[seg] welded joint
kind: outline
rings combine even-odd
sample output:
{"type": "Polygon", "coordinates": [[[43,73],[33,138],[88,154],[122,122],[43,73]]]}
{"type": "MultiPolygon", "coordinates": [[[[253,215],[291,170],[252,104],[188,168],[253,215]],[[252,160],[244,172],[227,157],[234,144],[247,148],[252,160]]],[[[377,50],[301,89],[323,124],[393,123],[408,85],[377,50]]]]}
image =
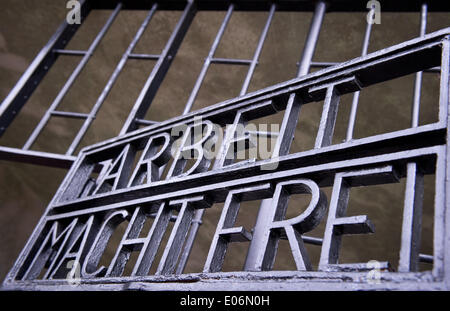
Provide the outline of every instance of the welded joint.
{"type": "Polygon", "coordinates": [[[336,89],[339,95],[342,95],[348,93],[359,91],[362,89],[362,85],[356,76],[352,76],[346,78],[314,86],[308,89],[308,94],[311,100],[318,101],[324,99],[326,95],[327,90],[331,87],[336,89]]]}

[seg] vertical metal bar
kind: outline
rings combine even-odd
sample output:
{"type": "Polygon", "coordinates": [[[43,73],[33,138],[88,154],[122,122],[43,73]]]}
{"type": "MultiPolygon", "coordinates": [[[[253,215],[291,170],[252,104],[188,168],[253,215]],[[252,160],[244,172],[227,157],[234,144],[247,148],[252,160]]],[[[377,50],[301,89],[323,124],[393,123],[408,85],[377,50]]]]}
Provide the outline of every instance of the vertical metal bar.
{"type": "Polygon", "coordinates": [[[266,23],[262,32],[256,49],[245,80],[241,90],[240,95],[242,95],[246,94],[253,74],[257,64],[258,64],[258,60],[268,32],[274,13],[276,9],[276,5],[272,3],[270,10],[266,23]]]}
{"type": "MultiPolygon", "coordinates": [[[[297,124],[302,103],[298,96],[293,92],[289,97],[279,134],[272,156],[275,158],[283,155],[288,154],[291,145],[294,132],[297,124]]],[[[314,15],[312,19],[309,31],[302,54],[300,64],[296,76],[299,77],[308,73],[317,43],[323,19],[326,9],[326,5],[324,1],[319,1],[316,5],[314,15]]],[[[268,215],[270,215],[272,207],[272,199],[264,199],[261,203],[258,214],[253,233],[253,238],[250,244],[244,266],[244,271],[255,271],[259,270],[257,257],[259,249],[263,246],[257,243],[265,233],[265,225],[268,215]]]]}
{"type": "Polygon", "coordinates": [[[33,230],[24,247],[17,258],[12,269],[8,273],[4,281],[11,281],[17,278],[22,278],[22,271],[24,263],[26,265],[28,254],[33,250],[33,245],[39,241],[40,232],[45,229],[47,215],[51,208],[51,205],[55,203],[60,199],[64,192],[70,184],[78,170],[85,163],[85,156],[82,156],[75,158],[72,168],[66,175],[58,188],[57,192],[53,197],[40,218],[38,223],[33,230]]]}
{"type": "MultiPolygon", "coordinates": [[[[142,212],[141,207],[137,207],[132,215],[132,216],[117,248],[114,256],[105,274],[109,276],[121,276],[131,253],[134,250],[144,246],[147,240],[144,238],[139,238],[139,235],[143,227],[146,220],[146,216],[144,212],[142,212]]],[[[86,263],[87,260],[93,261],[89,259],[90,255],[88,254],[85,259],[85,266],[89,265],[89,262],[86,263]]]]}
{"type": "MultiPolygon", "coordinates": [[[[450,166],[448,160],[450,157],[450,142],[449,137],[447,134],[446,144],[438,155],[436,162],[435,173],[434,215],[433,220],[434,224],[433,231],[433,268],[432,273],[435,278],[441,278],[445,275],[445,280],[448,285],[450,283],[449,274],[447,274],[450,270],[450,259],[448,254],[449,240],[449,225],[450,217],[448,211],[448,207],[450,203],[450,198],[448,194],[449,185],[449,181],[448,177],[450,173],[450,166]]],[[[450,125],[447,120],[446,125],[450,125]]],[[[449,91],[447,87],[445,91],[449,91]]]]}
{"type": "Polygon", "coordinates": [[[319,148],[331,145],[332,141],[335,124],[338,108],[340,97],[334,85],[328,87],[326,93],[326,97],[324,101],[324,105],[319,127],[315,143],[315,148],[319,148]]]}
{"type": "Polygon", "coordinates": [[[300,109],[302,104],[300,98],[294,94],[291,94],[289,97],[285,112],[281,126],[279,132],[279,136],[276,142],[272,156],[274,158],[284,155],[288,154],[295,132],[297,124],[299,117],[300,109]]]}
{"type": "Polygon", "coordinates": [[[450,197],[449,193],[450,185],[450,165],[449,161],[450,157],[450,136],[448,132],[450,124],[450,111],[449,107],[450,101],[450,38],[448,35],[442,42],[442,54],[441,61],[440,84],[439,107],[439,122],[446,126],[447,136],[445,148],[438,155],[435,172],[434,220],[433,260],[433,276],[440,279],[444,274],[446,284],[450,286],[450,257],[447,253],[450,246],[449,232],[450,224],[450,215],[448,212],[448,206],[450,206],[450,197]]]}
{"type": "MultiPolygon", "coordinates": [[[[353,134],[355,123],[357,111],[357,109],[359,101],[360,91],[358,91],[354,93],[350,114],[348,126],[346,136],[346,140],[344,141],[348,141],[353,138],[353,134]]],[[[366,28],[361,55],[363,56],[367,55],[368,48],[372,27],[372,23],[367,22],[366,28]]],[[[370,19],[372,22],[373,18],[373,14],[375,14],[375,7],[372,7],[370,12],[369,12],[371,17],[370,19]]]]}
{"type": "Polygon", "coordinates": [[[195,211],[188,237],[186,241],[185,247],[184,247],[176,270],[176,274],[182,274],[185,268],[190,254],[192,250],[193,244],[198,231],[201,224],[201,222],[205,209],[199,209],[195,211]]]}
{"type": "Polygon", "coordinates": [[[147,275],[151,267],[156,255],[162,239],[171,218],[172,214],[172,209],[166,205],[168,203],[162,203],[159,208],[150,230],[146,238],[145,244],[142,248],[138,258],[132,272],[131,276],[138,276],[147,275]]]}
{"type": "Polygon", "coordinates": [[[252,234],[249,232],[242,226],[234,227],[240,208],[241,202],[248,200],[252,196],[251,193],[263,192],[267,191],[272,192],[270,184],[261,184],[254,186],[232,190],[228,192],[215,232],[210,246],[203,270],[204,273],[213,272],[217,272],[221,270],[227,249],[229,243],[238,242],[247,242],[252,240],[252,234]]]}
{"type": "Polygon", "coordinates": [[[148,78],[126,121],[119,135],[122,135],[138,128],[138,124],[136,123],[136,119],[143,119],[162,82],[183,39],[188,30],[191,23],[196,13],[196,7],[194,1],[188,0],[187,4],[178,22],[160,56],[148,78]]]}
{"type": "MultiPolygon", "coordinates": [[[[450,255],[448,250],[450,249],[450,214],[448,210],[450,203],[450,136],[448,132],[450,127],[450,111],[449,107],[450,103],[450,88],[449,83],[450,77],[450,70],[449,66],[450,60],[449,41],[450,39],[448,35],[444,40],[442,48],[443,50],[442,57],[441,70],[441,93],[440,102],[442,113],[446,115],[445,123],[447,130],[447,136],[445,149],[445,154],[441,153],[438,160],[440,162],[435,167],[437,172],[442,167],[441,173],[436,172],[435,192],[436,197],[435,201],[436,207],[435,218],[435,233],[434,231],[435,243],[433,269],[440,264],[443,265],[444,275],[444,280],[447,289],[450,288],[450,255]],[[442,252],[435,246],[442,241],[442,252]],[[436,225],[439,220],[440,224],[436,225]],[[438,195],[441,198],[437,199],[438,195]],[[439,238],[436,237],[439,233],[439,238]],[[438,189],[438,183],[440,188],[438,189]]],[[[432,273],[439,272],[438,266],[432,273]]]]}
{"type": "MultiPolygon", "coordinates": [[[[248,87],[259,58],[264,43],[272,20],[276,9],[276,5],[272,3],[267,20],[262,32],[249,69],[241,91],[240,95],[244,95],[247,91],[248,87]]],[[[186,244],[181,255],[180,261],[178,265],[176,273],[179,274],[183,273],[188,259],[197,233],[203,216],[204,210],[197,210],[194,217],[186,244]]],[[[216,46],[213,53],[210,53],[209,63],[214,56],[215,49],[218,47],[216,46]]],[[[223,30],[227,26],[222,23],[222,24],[223,30]]],[[[206,67],[205,74],[206,74],[207,69],[206,67]]],[[[217,42],[218,45],[220,38],[217,42]]],[[[230,11],[230,7],[228,10],[230,11]]]]}
{"type": "MultiPolygon", "coordinates": [[[[417,127],[419,124],[420,99],[421,94],[422,76],[423,72],[417,72],[415,77],[414,94],[411,125],[413,127],[417,127]]],[[[425,35],[426,31],[427,17],[427,4],[423,4],[421,8],[421,16],[420,35],[421,37],[425,35]]]]}
{"type": "MultiPolygon", "coordinates": [[[[75,24],[69,25],[65,20],[59,27],[44,47],[39,52],[30,65],[10,92],[0,105],[0,138],[3,134],[9,125],[14,119],[20,111],[56,60],[60,55],[54,52],[55,49],[63,49],[74,35],[81,24],[75,24]]],[[[83,22],[91,10],[90,1],[82,0],[80,6],[81,14],[81,21],[83,22]]]]}
{"type": "Polygon", "coordinates": [[[156,10],[158,5],[155,3],[152,7],[147,16],[144,20],[140,27],[126,51],[122,56],[122,57],[111,76],[106,85],[89,114],[67,151],[65,155],[72,155],[91,124],[96,116],[97,113],[112,88],[118,77],[125,65],[128,59],[128,57],[132,52],[148,25],[154,14],[156,10]]]}
{"type": "Polygon", "coordinates": [[[206,198],[201,196],[188,199],[185,199],[170,201],[169,205],[181,205],[178,215],[164,251],[161,257],[157,270],[155,274],[159,275],[174,274],[180,254],[182,250],[180,246],[183,245],[186,238],[194,216],[196,208],[195,202],[202,201],[206,198]]]}
{"type": "Polygon", "coordinates": [[[91,44],[87,52],[75,69],[60,91],[55,99],[37,126],[32,133],[23,147],[26,150],[30,148],[48,121],[51,116],[51,112],[56,109],[84,67],[87,63],[96,48],[110,27],[115,18],[118,14],[123,4],[119,3],[113,12],[110,16],[105,24],[94,40],[91,44]]]}
{"type": "Polygon", "coordinates": [[[223,35],[229,21],[233,12],[234,6],[233,4],[230,4],[228,10],[220,28],[218,32],[208,55],[205,61],[201,71],[188,100],[185,107],[183,114],[189,113],[197,96],[202,83],[205,77],[211,61],[223,35]]]}
{"type": "Polygon", "coordinates": [[[229,242],[232,242],[228,239],[224,239],[221,234],[225,228],[232,228],[235,223],[240,207],[240,201],[236,195],[235,196],[236,191],[229,191],[217,225],[204,266],[204,273],[215,272],[219,272],[222,267],[229,242]]]}
{"type": "Polygon", "coordinates": [[[407,176],[405,196],[403,215],[402,234],[400,256],[398,271],[403,272],[418,271],[421,231],[421,225],[424,184],[423,175],[416,162],[407,163],[407,176]]]}
{"type": "MultiPolygon", "coordinates": [[[[277,156],[288,154],[292,139],[298,121],[301,104],[301,102],[294,93],[290,95],[281,127],[278,140],[274,149],[274,155],[277,156]]],[[[326,11],[326,4],[322,1],[317,3],[314,14],[301,58],[300,64],[295,77],[299,77],[308,73],[317,44],[321,26],[322,24],[324,15],[326,11]]]]}
{"type": "Polygon", "coordinates": [[[314,53],[317,43],[325,12],[326,12],[326,5],[324,1],[319,1],[316,5],[314,14],[313,16],[308,34],[297,73],[297,77],[299,77],[308,74],[310,66],[314,53]]]}
{"type": "Polygon", "coordinates": [[[76,50],[58,49],[53,49],[53,52],[57,54],[65,55],[76,56],[84,56],[86,53],[86,51],[80,50],[76,50]]]}
{"type": "Polygon", "coordinates": [[[381,167],[335,173],[332,192],[322,246],[319,264],[319,270],[326,270],[330,264],[339,264],[339,251],[343,235],[350,234],[363,234],[374,233],[374,227],[367,215],[351,216],[345,216],[348,206],[350,191],[353,185],[384,184],[396,176],[393,166],[389,165],[381,167]],[[369,180],[376,176],[380,178],[376,183],[370,183],[369,180]]]}
{"type": "Polygon", "coordinates": [[[319,270],[325,269],[328,264],[335,264],[338,262],[339,254],[339,250],[341,243],[341,235],[333,234],[334,222],[336,218],[344,216],[347,208],[350,189],[343,179],[343,173],[339,173],[335,175],[331,198],[324,235],[319,264],[319,270]]]}

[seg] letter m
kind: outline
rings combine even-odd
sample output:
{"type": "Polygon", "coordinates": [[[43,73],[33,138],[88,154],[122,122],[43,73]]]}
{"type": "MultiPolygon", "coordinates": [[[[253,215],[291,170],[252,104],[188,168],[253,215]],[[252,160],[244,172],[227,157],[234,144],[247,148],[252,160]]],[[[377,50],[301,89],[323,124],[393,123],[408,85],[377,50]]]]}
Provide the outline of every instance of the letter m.
{"type": "Polygon", "coordinates": [[[18,275],[18,279],[26,280],[38,278],[44,268],[48,268],[48,270],[44,277],[45,278],[53,265],[52,263],[58,256],[66,244],[78,220],[76,217],[69,225],[62,230],[58,230],[58,222],[53,223],[46,235],[41,236],[42,241],[36,241],[35,245],[41,246],[34,252],[31,252],[31,254],[27,259],[31,264],[26,263],[22,266],[29,268],[18,275]],[[61,231],[59,235],[57,231],[61,231]]]}

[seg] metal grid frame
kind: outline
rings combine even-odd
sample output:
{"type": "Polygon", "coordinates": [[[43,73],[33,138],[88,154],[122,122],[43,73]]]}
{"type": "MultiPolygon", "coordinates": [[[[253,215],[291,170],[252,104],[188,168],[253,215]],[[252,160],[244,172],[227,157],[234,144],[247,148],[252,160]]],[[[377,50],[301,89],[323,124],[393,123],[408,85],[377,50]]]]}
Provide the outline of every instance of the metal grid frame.
{"type": "MultiPolygon", "coordinates": [[[[233,4],[227,4],[227,13],[182,116],[155,124],[141,119],[151,101],[152,83],[160,84],[162,78],[153,70],[119,137],[85,148],[81,152],[4,283],[5,288],[37,289],[72,288],[64,279],[34,280],[41,266],[39,248],[46,231],[49,235],[58,222],[70,223],[63,232],[74,230],[103,232],[104,228],[94,221],[96,216],[105,219],[104,224],[118,217],[130,219],[129,233],[135,229],[133,225],[146,217],[156,217],[152,236],[145,240],[124,236],[122,243],[133,245],[145,245],[150,252],[159,246],[158,232],[163,232],[170,218],[171,205],[180,207],[174,228],[155,276],[146,276],[154,255],[142,254],[142,265],[137,265],[131,277],[120,277],[128,255],[118,252],[119,264],[110,266],[104,277],[83,279],[79,289],[219,289],[448,289],[449,285],[448,228],[450,221],[447,211],[450,202],[447,194],[449,170],[448,160],[449,46],[450,27],[425,36],[427,5],[421,5],[421,37],[368,55],[367,47],[371,29],[367,27],[361,57],[344,64],[314,63],[312,58],[326,7],[324,2],[318,1],[297,74],[298,78],[246,95],[247,88],[256,64],[276,6],[271,4],[268,18],[252,60],[220,59],[214,57],[214,53],[234,8],[233,4]],[[198,117],[220,125],[233,124],[232,130],[226,133],[218,159],[227,153],[225,147],[235,142],[235,127],[243,121],[241,116],[251,111],[251,119],[284,111],[284,117],[271,160],[231,165],[218,160],[210,172],[207,165],[190,175],[182,175],[164,180],[156,178],[145,184],[127,184],[122,174],[130,174],[129,161],[139,149],[149,150],[151,141],[156,137],[167,135],[170,130],[181,125],[195,126],[198,117]],[[399,178],[407,178],[405,198],[399,273],[384,272],[381,285],[364,282],[364,267],[356,265],[339,265],[334,249],[339,247],[339,238],[332,234],[337,227],[343,234],[371,232],[370,223],[366,216],[345,217],[345,199],[351,186],[395,182],[399,178]],[[305,229],[294,228],[294,224],[279,220],[271,229],[285,231],[275,239],[288,239],[293,249],[298,271],[292,272],[269,271],[275,250],[268,241],[267,220],[278,207],[275,194],[297,182],[307,188],[314,195],[319,195],[315,187],[334,185],[327,222],[326,236],[323,240],[301,235],[305,229]],[[386,134],[355,140],[352,136],[360,88],[415,72],[416,77],[411,128],[386,134]],[[223,256],[210,251],[203,274],[182,274],[204,210],[213,202],[226,202],[221,223],[228,222],[228,227],[216,232],[216,237],[225,237],[236,242],[253,237],[243,272],[219,273],[223,256]],[[250,65],[241,93],[243,96],[190,113],[190,109],[209,65],[214,62],[250,65]],[[419,231],[423,174],[436,174],[434,255],[420,254],[416,243],[419,231]],[[302,105],[324,100],[323,111],[314,150],[293,154],[288,153],[302,105]],[[418,126],[421,73],[425,70],[441,73],[439,119],[437,123],[418,126]],[[234,219],[227,216],[228,210],[236,212],[240,207],[232,202],[235,194],[241,199],[263,199],[253,234],[232,227],[234,219]],[[337,145],[331,144],[339,97],[347,93],[354,93],[346,141],[337,145]],[[323,246],[319,272],[310,272],[302,254],[303,242],[323,246]],[[432,272],[414,272],[419,261],[434,263],[432,272]],[[114,181],[113,188],[105,193],[96,192],[108,177],[114,181]],[[90,179],[90,174],[106,161],[95,185],[90,179]],[[306,76],[310,66],[331,67],[306,76]],[[263,168],[276,162],[279,166],[268,174],[263,168]],[[151,126],[136,131],[138,122],[151,126]],[[178,247],[186,237],[188,241],[184,249],[178,247]],[[112,173],[112,168],[117,164],[119,173],[112,173]]],[[[183,35],[175,40],[179,32],[175,30],[164,52],[160,56],[135,54],[131,51],[156,8],[155,4],[130,45],[90,114],[82,116],[56,111],[57,104],[46,114],[67,117],[83,117],[87,128],[128,58],[158,58],[164,75],[173,56],[169,50],[178,48],[183,35]]],[[[34,153],[47,164],[66,165],[71,161],[72,148],[65,157],[34,153]]],[[[193,16],[193,3],[189,1],[176,28],[189,24],[193,16]]],[[[109,20],[89,50],[94,49],[97,41],[121,8],[121,4],[117,4],[109,20]]],[[[92,246],[91,250],[103,240],[100,233],[94,241],[87,233],[82,242],[92,246]]],[[[69,51],[53,48],[53,52],[83,55],[82,63],[92,52],[69,51]]],[[[88,254],[66,252],[72,257],[94,257],[92,250],[88,254]]],[[[84,134],[81,130],[74,142],[75,146],[84,134]]],[[[212,249],[224,249],[215,240],[212,249]]],[[[26,150],[19,153],[30,159],[26,150]]],[[[148,165],[144,156],[139,163],[148,165]]],[[[158,165],[158,169],[164,168],[167,162],[158,165]]],[[[248,2],[237,2],[243,6],[248,2]]]]}
{"type": "MultiPolygon", "coordinates": [[[[141,261],[132,277],[120,277],[120,265],[116,276],[110,265],[110,276],[83,279],[81,288],[136,289],[224,289],[268,289],[326,289],[333,288],[374,289],[447,289],[449,259],[447,250],[449,217],[445,210],[449,205],[447,193],[449,168],[446,159],[448,152],[447,130],[448,126],[449,28],[355,60],[176,118],[85,148],[65,179],[4,284],[17,288],[48,289],[53,285],[64,286],[65,279],[33,280],[41,267],[36,259],[43,254],[38,250],[45,236],[49,237],[56,223],[65,220],[75,225],[76,221],[81,220],[80,232],[93,225],[94,214],[106,222],[125,213],[131,217],[129,230],[133,230],[137,216],[156,214],[155,224],[147,240],[125,239],[123,243],[139,244],[149,243],[148,250],[154,251],[161,241],[157,232],[164,232],[173,208],[167,206],[181,206],[174,228],[155,276],[145,276],[152,261],[141,261]],[[241,200],[271,198],[276,192],[273,187],[298,182],[309,185],[311,193],[318,194],[314,187],[334,185],[326,232],[332,232],[335,226],[343,227],[343,233],[366,233],[370,225],[366,216],[348,217],[337,211],[343,208],[341,181],[345,178],[347,187],[394,182],[400,178],[407,178],[407,187],[405,196],[401,256],[399,272],[384,272],[381,285],[368,284],[362,280],[363,273],[358,265],[339,265],[332,250],[335,236],[329,233],[323,241],[305,238],[303,242],[322,246],[323,258],[318,272],[301,271],[302,256],[298,255],[298,272],[252,272],[266,269],[260,253],[268,247],[261,244],[267,231],[268,213],[275,211],[272,200],[263,200],[246,263],[245,273],[220,273],[220,257],[208,259],[204,273],[184,275],[175,273],[181,250],[179,242],[186,238],[190,223],[197,213],[215,202],[230,202],[230,195],[241,192],[246,194],[241,200]],[[318,130],[315,150],[283,155],[276,151],[273,159],[241,164],[229,165],[193,174],[131,186],[120,181],[123,176],[129,176],[128,163],[138,149],[149,148],[152,138],[160,136],[178,125],[194,125],[199,115],[209,122],[234,122],[236,114],[251,108],[253,118],[285,110],[284,130],[278,137],[278,150],[286,149],[286,134],[298,121],[293,116],[293,106],[316,103],[325,98],[321,125],[318,130]],[[333,97],[356,91],[369,85],[441,65],[441,81],[439,115],[438,122],[334,145],[330,145],[335,116],[332,112],[338,103],[333,97]],[[435,173],[436,179],[433,270],[429,272],[412,272],[420,258],[414,238],[419,226],[415,225],[420,207],[421,175],[435,173]],[[121,163],[116,175],[113,171],[114,164],[97,180],[99,186],[108,178],[114,178],[114,187],[105,193],[85,192],[95,165],[114,158],[114,163],[121,163]],[[268,172],[262,168],[276,161],[279,167],[268,172]],[[141,215],[140,208],[149,210],[141,215]]],[[[240,228],[232,228],[215,234],[230,236],[237,241],[248,234],[240,228]]],[[[279,222],[278,226],[285,228],[289,240],[296,238],[288,233],[290,224],[279,222]]],[[[66,253],[67,256],[86,256],[86,253],[66,253]]],[[[91,240],[87,245],[96,250],[98,245],[91,240]]],[[[95,241],[102,241],[101,227],[95,241]]],[[[223,146],[232,142],[225,138],[223,146]]],[[[146,253],[142,258],[154,258],[146,253]]],[[[144,156],[139,163],[145,164],[144,156]]],[[[95,257],[91,250],[89,258],[95,257]]]]}
{"type": "MultiPolygon", "coordinates": [[[[182,1],[178,0],[160,1],[119,1],[81,0],[81,21],[83,22],[91,10],[100,9],[110,9],[114,11],[87,50],[68,50],[64,49],[81,25],[63,23],[37,56],[8,95],[0,105],[0,137],[4,133],[40,83],[59,55],[69,55],[82,58],[22,148],[13,148],[6,146],[0,146],[0,159],[25,162],[42,165],[69,168],[75,159],[75,151],[120,74],[128,59],[157,60],[122,128],[119,135],[135,130],[141,125],[152,125],[156,122],[143,119],[161,84],[195,15],[198,10],[228,10],[186,105],[183,114],[190,111],[210,64],[214,63],[248,65],[249,69],[241,90],[240,96],[246,93],[264,43],[274,12],[286,10],[303,11],[314,11],[309,32],[299,64],[297,76],[306,75],[311,67],[324,68],[338,64],[331,62],[313,62],[313,56],[324,15],[327,11],[367,11],[365,4],[348,1],[264,1],[241,0],[237,1],[182,1]],[[148,15],[131,41],[129,46],[114,70],[100,95],[89,113],[78,113],[67,111],[59,111],[57,108],[105,35],[120,10],[149,10],[148,15]],[[233,10],[266,10],[270,13],[263,29],[252,60],[215,58],[214,54],[230,18],[233,10]],[[159,55],[133,53],[133,49],[146,29],[156,9],[168,10],[184,10],[163,50],[159,55]],[[36,151],[31,149],[34,142],[51,117],[73,118],[85,120],[65,154],[36,151]]],[[[383,3],[383,10],[405,12],[422,10],[421,36],[425,33],[427,9],[429,5],[416,1],[407,1],[398,4],[383,3]]],[[[431,9],[435,11],[450,11],[450,5],[442,2],[432,2],[431,9]]],[[[362,55],[366,55],[372,24],[368,24],[363,44],[362,55]]],[[[359,94],[357,92],[354,97],[351,119],[355,119],[359,94]]],[[[421,73],[418,72],[415,97],[420,94],[421,73]]],[[[347,134],[347,140],[352,139],[353,123],[350,123],[347,134]]],[[[430,71],[438,72],[438,68],[434,68],[430,71]]]]}

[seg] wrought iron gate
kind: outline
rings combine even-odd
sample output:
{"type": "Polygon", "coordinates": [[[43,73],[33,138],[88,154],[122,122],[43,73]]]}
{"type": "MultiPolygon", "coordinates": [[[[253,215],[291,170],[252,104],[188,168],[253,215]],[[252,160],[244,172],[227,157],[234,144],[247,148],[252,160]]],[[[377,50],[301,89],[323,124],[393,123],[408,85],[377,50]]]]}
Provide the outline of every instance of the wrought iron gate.
{"type": "MultiPolygon", "coordinates": [[[[372,25],[367,24],[361,57],[342,63],[319,63],[312,60],[323,17],[328,5],[321,1],[140,1],[87,1],[80,1],[83,19],[91,9],[114,9],[109,19],[86,52],[64,49],[78,26],[64,23],[39,54],[1,106],[0,123],[4,132],[58,56],[68,54],[81,57],[80,62],[22,149],[0,147],[1,158],[71,168],[3,284],[5,289],[130,289],[221,290],[392,289],[415,290],[448,289],[450,280],[449,185],[450,168],[448,162],[450,27],[425,35],[427,5],[411,1],[392,10],[422,10],[422,29],[418,38],[369,54],[367,49],[372,25]],[[365,263],[339,263],[339,253],[342,237],[351,234],[366,234],[374,232],[375,228],[367,215],[350,216],[346,214],[351,188],[405,182],[399,267],[391,267],[387,262],[365,263]],[[181,116],[161,122],[146,121],[144,117],[197,10],[226,10],[225,17],[181,116]],[[84,114],[58,110],[58,105],[121,9],[145,9],[149,12],[90,113],[84,114]],[[276,10],[314,10],[313,17],[296,78],[252,93],[247,91],[273,17],[276,10]],[[360,91],[372,85],[417,72],[410,128],[356,139],[353,134],[360,91]],[[118,137],[86,147],[75,157],[74,152],[129,58],[158,60],[118,137]],[[236,10],[268,10],[269,14],[252,59],[216,58],[215,52],[232,14],[236,10]],[[190,113],[190,110],[211,63],[248,65],[249,70],[238,97],[190,113]],[[79,118],[85,121],[65,155],[29,150],[41,130],[51,117],[79,118]],[[183,12],[161,55],[133,54],[133,49],[157,9],[179,9],[183,12]],[[203,269],[197,273],[183,273],[205,210],[217,208],[217,203],[224,203],[203,269]],[[301,111],[305,105],[322,105],[322,112],[313,148],[301,152],[289,153],[301,111]],[[435,175],[433,254],[420,254],[420,240],[424,179],[426,175],[435,175]],[[423,70],[440,74],[438,121],[427,124],[419,123],[420,89],[423,70]],[[222,267],[229,243],[250,242],[243,271],[223,272],[222,267]],[[354,93],[345,141],[332,143],[340,97],[354,93]],[[279,240],[288,241],[296,266],[296,271],[273,271],[279,240]],[[257,219],[253,228],[235,225],[242,202],[261,200],[257,219]],[[115,229],[124,222],[127,226],[114,257],[107,266],[100,265],[100,259],[115,229]],[[290,218],[286,217],[289,196],[308,193],[310,199],[305,210],[290,218]],[[278,130],[253,128],[252,121],[276,114],[282,116],[278,130]],[[262,138],[271,138],[274,144],[269,156],[262,158],[248,153],[262,138]],[[321,247],[318,269],[312,267],[305,244],[321,247]],[[321,222],[327,223],[322,238],[307,235],[321,222]],[[129,275],[124,275],[125,266],[133,254],[138,256],[129,275]],[[433,265],[429,271],[418,271],[419,261],[433,265]],[[147,235],[142,234],[143,225],[151,218],[152,224],[147,235]],[[311,66],[324,69],[308,74],[311,66]],[[330,198],[322,190],[332,186],[330,198]],[[376,280],[371,278],[372,272],[378,272],[376,280]],[[162,243],[166,231],[169,239],[162,243]],[[162,256],[155,260],[159,248],[162,256]]],[[[329,1],[327,10],[366,10],[365,5],[349,1],[329,1]]],[[[437,10],[449,10],[444,4],[436,4],[437,10]]]]}

